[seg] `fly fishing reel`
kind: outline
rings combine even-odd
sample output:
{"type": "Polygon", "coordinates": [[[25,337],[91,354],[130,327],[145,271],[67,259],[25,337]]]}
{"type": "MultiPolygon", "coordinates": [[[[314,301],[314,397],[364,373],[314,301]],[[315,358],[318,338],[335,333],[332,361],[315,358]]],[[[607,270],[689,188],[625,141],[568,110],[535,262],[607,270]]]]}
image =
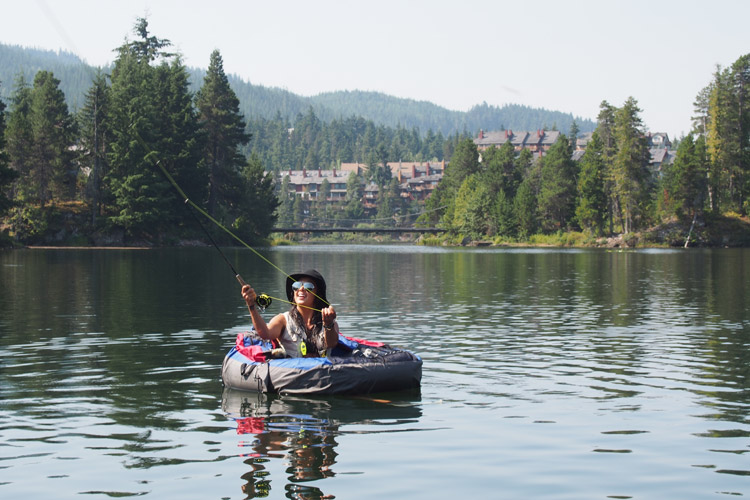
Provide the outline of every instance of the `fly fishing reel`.
{"type": "Polygon", "coordinates": [[[256,296],[256,300],[255,301],[257,305],[261,312],[262,312],[268,307],[271,305],[272,301],[271,297],[266,294],[261,294],[256,296]]]}

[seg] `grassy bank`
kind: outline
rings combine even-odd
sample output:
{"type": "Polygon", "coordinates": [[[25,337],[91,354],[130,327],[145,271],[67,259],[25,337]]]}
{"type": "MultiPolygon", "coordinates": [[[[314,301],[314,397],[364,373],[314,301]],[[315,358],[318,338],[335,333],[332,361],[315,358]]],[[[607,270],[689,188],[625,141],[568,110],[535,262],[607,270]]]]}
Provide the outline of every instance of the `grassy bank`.
{"type": "Polygon", "coordinates": [[[708,215],[697,220],[691,231],[691,221],[672,220],[640,232],[613,235],[606,237],[599,237],[586,233],[572,231],[533,235],[527,239],[516,239],[499,236],[492,238],[476,240],[460,235],[445,234],[425,236],[419,240],[419,244],[439,246],[505,246],[621,248],[645,248],[662,247],[666,248],[685,247],[686,243],[688,247],[750,247],[750,218],[733,213],[728,213],[723,215],[708,215]]]}

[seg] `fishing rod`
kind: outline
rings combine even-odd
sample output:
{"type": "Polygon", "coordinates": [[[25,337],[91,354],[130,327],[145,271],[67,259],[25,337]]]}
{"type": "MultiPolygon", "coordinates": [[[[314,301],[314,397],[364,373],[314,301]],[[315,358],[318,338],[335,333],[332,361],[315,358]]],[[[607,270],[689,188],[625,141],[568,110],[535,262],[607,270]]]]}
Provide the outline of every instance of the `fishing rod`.
{"type": "MultiPolygon", "coordinates": [[[[190,207],[207,218],[237,241],[250,250],[264,261],[283,274],[289,279],[293,279],[290,275],[277,266],[237,236],[199,206],[189,198],[162,164],[160,159],[153,163],[158,168],[184,201],[184,205],[209,239],[214,247],[218,251],[233,273],[238,282],[243,286],[247,284],[231,263],[210,234],[210,233],[190,207]]],[[[322,312],[321,310],[313,307],[298,304],[283,299],[272,297],[266,294],[261,294],[256,296],[256,303],[261,310],[265,310],[271,304],[273,299],[286,303],[307,308],[315,311],[322,312]]],[[[320,297],[312,291],[308,292],[326,304],[330,306],[329,302],[320,297]]],[[[136,135],[141,143],[145,146],[145,142],[137,131],[136,135]]]]}

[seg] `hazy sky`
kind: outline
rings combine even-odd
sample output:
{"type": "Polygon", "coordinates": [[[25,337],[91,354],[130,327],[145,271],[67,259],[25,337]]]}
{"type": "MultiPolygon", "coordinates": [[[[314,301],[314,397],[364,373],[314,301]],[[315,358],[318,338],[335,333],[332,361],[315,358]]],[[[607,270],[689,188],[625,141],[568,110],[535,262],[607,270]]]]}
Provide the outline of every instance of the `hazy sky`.
{"type": "Polygon", "coordinates": [[[446,108],[463,111],[483,102],[494,105],[514,103],[572,113],[576,116],[595,119],[602,99],[618,107],[631,95],[638,101],[646,128],[678,137],[689,130],[694,98],[711,80],[717,64],[725,67],[750,50],[750,0],[536,0],[532,1],[410,0],[346,1],[318,0],[247,1],[233,0],[0,0],[0,39],[2,43],[73,52],[94,66],[112,62],[115,48],[134,36],[132,29],[137,17],[148,17],[151,34],[170,40],[189,66],[207,68],[212,50],[220,49],[226,73],[235,73],[254,84],[281,88],[306,96],[334,90],[371,90],[406,98],[430,101],[446,108]]]}

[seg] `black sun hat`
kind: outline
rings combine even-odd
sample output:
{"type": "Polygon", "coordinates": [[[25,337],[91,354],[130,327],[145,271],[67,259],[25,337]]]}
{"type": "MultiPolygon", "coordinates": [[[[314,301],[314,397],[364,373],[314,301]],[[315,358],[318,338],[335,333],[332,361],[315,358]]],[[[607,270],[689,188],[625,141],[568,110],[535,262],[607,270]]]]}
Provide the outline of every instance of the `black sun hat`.
{"type": "Polygon", "coordinates": [[[287,277],[286,284],[286,292],[288,300],[293,302],[293,292],[292,285],[295,281],[299,281],[305,277],[310,278],[314,283],[316,287],[313,294],[319,299],[323,301],[327,307],[328,303],[326,296],[326,283],[322,275],[317,270],[311,269],[304,272],[293,274],[287,277]]]}

